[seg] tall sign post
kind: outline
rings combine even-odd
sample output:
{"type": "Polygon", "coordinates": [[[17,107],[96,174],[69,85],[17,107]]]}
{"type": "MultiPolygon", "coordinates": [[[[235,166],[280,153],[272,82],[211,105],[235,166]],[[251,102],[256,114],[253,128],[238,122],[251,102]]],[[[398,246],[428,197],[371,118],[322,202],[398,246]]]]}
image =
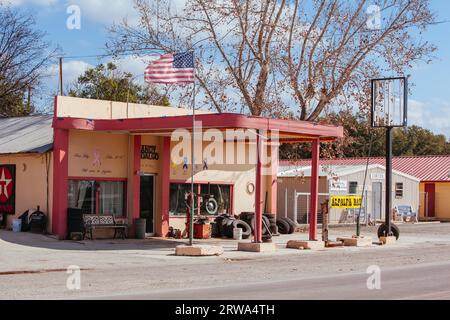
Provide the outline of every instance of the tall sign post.
{"type": "Polygon", "coordinates": [[[381,225],[378,231],[378,236],[392,236],[391,226],[392,208],[392,133],[394,128],[407,126],[408,81],[407,77],[393,77],[391,78],[383,78],[371,80],[371,93],[372,97],[371,116],[371,123],[373,128],[386,128],[386,172],[385,181],[386,185],[385,204],[385,223],[381,225]]]}

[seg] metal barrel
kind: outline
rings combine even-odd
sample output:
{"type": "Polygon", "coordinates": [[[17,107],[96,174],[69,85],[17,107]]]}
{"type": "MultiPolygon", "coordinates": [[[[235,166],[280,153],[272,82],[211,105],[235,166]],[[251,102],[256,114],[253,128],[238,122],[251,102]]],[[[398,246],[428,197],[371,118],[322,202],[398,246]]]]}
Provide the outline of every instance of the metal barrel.
{"type": "Polygon", "coordinates": [[[146,233],[146,219],[145,219],[139,218],[141,219],[135,219],[135,237],[138,239],[145,239],[146,233]]]}

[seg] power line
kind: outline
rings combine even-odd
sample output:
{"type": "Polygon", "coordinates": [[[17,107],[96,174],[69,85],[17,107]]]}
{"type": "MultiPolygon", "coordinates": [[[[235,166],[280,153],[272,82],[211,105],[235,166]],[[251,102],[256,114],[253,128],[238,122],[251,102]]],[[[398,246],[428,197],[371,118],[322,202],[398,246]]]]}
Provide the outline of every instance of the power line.
{"type": "MultiPolygon", "coordinates": [[[[134,55],[137,53],[133,53],[129,52],[131,53],[113,54],[107,54],[87,55],[81,55],[75,56],[77,55],[69,56],[61,56],[61,58],[68,59],[73,59],[92,58],[104,58],[108,57],[127,56],[134,55]]],[[[162,54],[160,53],[150,53],[145,55],[149,56],[159,56],[162,54]]],[[[144,50],[140,50],[138,51],[142,51],[144,50]]]]}

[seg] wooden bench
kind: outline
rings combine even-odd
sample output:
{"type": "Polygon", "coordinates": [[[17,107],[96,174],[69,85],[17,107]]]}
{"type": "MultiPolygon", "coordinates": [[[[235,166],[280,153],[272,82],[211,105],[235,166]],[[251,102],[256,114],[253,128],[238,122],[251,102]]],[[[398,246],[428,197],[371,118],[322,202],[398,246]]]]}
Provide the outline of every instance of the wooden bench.
{"type": "Polygon", "coordinates": [[[413,209],[411,205],[399,205],[394,208],[394,212],[396,220],[399,218],[402,222],[404,219],[405,218],[414,218],[414,220],[417,224],[418,220],[418,213],[415,211],[413,209]]]}
{"type": "Polygon", "coordinates": [[[127,225],[117,223],[113,215],[100,215],[84,214],[83,217],[84,227],[83,240],[86,236],[87,233],[92,241],[94,238],[94,230],[105,229],[114,229],[114,240],[118,234],[120,235],[123,240],[126,237],[127,225]]]}

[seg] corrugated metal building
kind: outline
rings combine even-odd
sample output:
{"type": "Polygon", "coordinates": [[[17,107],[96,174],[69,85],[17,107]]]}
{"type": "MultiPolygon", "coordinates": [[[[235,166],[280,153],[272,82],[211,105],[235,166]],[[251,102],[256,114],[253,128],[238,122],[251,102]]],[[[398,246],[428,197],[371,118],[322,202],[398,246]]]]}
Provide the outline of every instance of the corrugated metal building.
{"type": "MultiPolygon", "coordinates": [[[[364,187],[363,207],[372,219],[381,220],[385,217],[385,167],[378,164],[368,165],[367,176],[366,176],[366,165],[330,166],[320,166],[319,191],[320,195],[319,202],[324,201],[333,195],[340,196],[362,196],[364,187]]],[[[311,166],[280,166],[278,177],[278,213],[286,215],[302,224],[308,223],[307,216],[309,209],[309,199],[311,166]]],[[[419,205],[419,180],[407,174],[393,170],[393,207],[400,205],[411,205],[416,211],[419,205]]],[[[330,221],[334,223],[342,223],[347,222],[346,209],[330,209],[330,221]]]]}
{"type": "MultiPolygon", "coordinates": [[[[420,180],[419,190],[420,194],[420,218],[424,220],[431,220],[450,221],[450,207],[447,200],[450,199],[450,155],[442,155],[432,156],[415,156],[393,157],[393,169],[415,177],[420,180]]],[[[320,159],[320,165],[363,165],[367,163],[367,158],[346,158],[342,159],[320,159]]],[[[305,166],[310,165],[311,160],[305,160],[291,161],[280,161],[280,167],[305,166]]],[[[385,158],[381,157],[376,157],[369,160],[369,164],[385,164],[385,158]]]]}

